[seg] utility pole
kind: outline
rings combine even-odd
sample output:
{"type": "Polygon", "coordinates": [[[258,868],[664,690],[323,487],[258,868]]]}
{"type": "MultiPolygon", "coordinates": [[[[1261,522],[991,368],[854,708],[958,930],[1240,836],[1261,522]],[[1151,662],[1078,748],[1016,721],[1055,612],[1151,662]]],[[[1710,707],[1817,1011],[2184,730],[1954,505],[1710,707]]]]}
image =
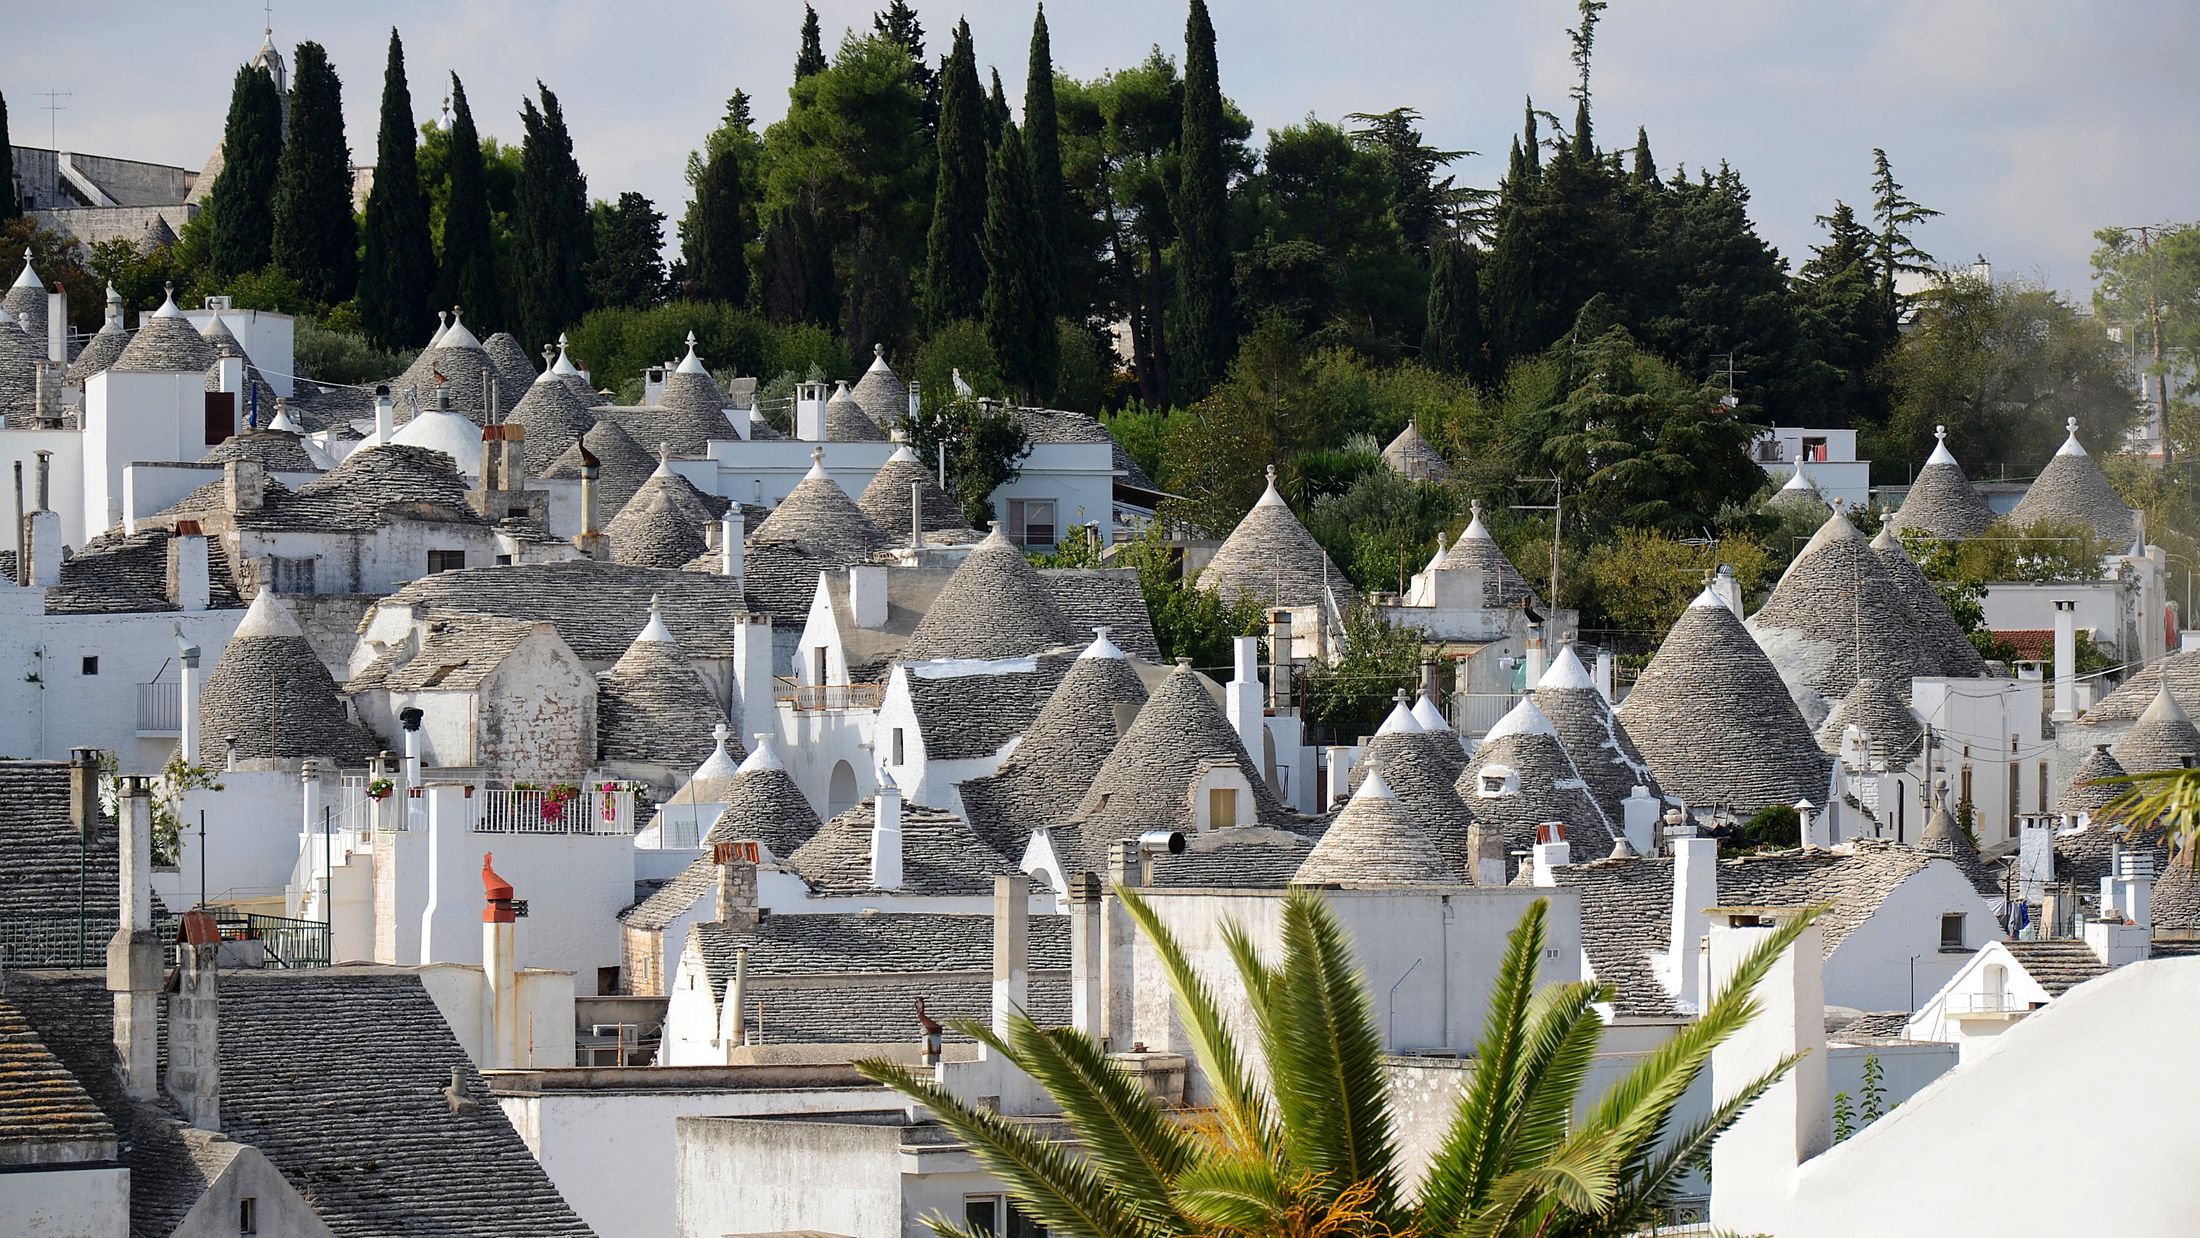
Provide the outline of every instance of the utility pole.
{"type": "Polygon", "coordinates": [[[1546,604],[1554,610],[1559,607],[1560,545],[1564,482],[1563,477],[1544,477],[1540,478],[1515,478],[1519,484],[1553,484],[1555,488],[1553,504],[1547,505],[1513,505],[1512,511],[1547,511],[1552,513],[1553,527],[1550,555],[1550,591],[1546,604]]]}
{"type": "Polygon", "coordinates": [[[48,99],[43,108],[49,112],[49,145],[53,158],[51,182],[49,189],[51,206],[59,206],[58,178],[59,152],[57,138],[58,111],[66,109],[66,105],[59,104],[57,99],[73,97],[73,91],[49,91],[33,96],[48,99]]]}

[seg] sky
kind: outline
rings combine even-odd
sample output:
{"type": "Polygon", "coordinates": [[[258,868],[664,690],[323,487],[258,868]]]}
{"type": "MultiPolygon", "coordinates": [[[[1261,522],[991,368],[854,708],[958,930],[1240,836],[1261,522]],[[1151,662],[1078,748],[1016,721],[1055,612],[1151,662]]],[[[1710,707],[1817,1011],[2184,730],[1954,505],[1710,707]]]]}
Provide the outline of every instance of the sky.
{"type": "MultiPolygon", "coordinates": [[[[1997,273],[2084,294],[2095,228],[2199,218],[2200,6],[2189,0],[1844,0],[1810,3],[1751,0],[1614,0],[1598,31],[1593,86],[1599,144],[1631,147],[1636,126],[1646,126],[1662,171],[1729,161],[1750,185],[1759,232],[1799,266],[1834,201],[1868,202],[1872,148],[1884,147],[1911,197],[1944,213],[1917,236],[1944,263],[1987,257],[1997,273]]],[[[435,115],[451,71],[463,78],[481,132],[517,142],[519,101],[538,77],[560,96],[594,198],[639,190],[675,219],[685,202],[684,157],[716,123],[733,89],[747,89],[763,122],[783,115],[803,6],[790,0],[572,2],[567,0],[386,1],[372,5],[276,3],[273,33],[287,60],[296,41],[321,41],[342,77],[354,161],[371,162],[389,25],[402,32],[416,116],[435,115]]],[[[1263,132],[1305,119],[1414,106],[1432,145],[1483,152],[1454,166],[1462,184],[1494,185],[1526,98],[1568,117],[1570,0],[1211,0],[1223,87],[1263,132]]],[[[257,49],[266,17],[260,4],[215,0],[180,7],[109,3],[24,6],[8,14],[0,77],[15,143],[45,145],[51,119],[64,149],[197,167],[218,141],[235,68],[257,49]],[[57,115],[44,110],[50,90],[71,91],[57,115]]],[[[1138,62],[1153,45],[1181,57],[1184,0],[1057,0],[1048,16],[1057,68],[1083,78],[1138,62]]],[[[934,58],[945,51],[954,18],[968,16],[981,65],[997,65],[1012,101],[1021,101],[1032,0],[917,4],[934,58]]],[[[828,53],[848,27],[868,28],[876,3],[820,0],[828,53]]]]}

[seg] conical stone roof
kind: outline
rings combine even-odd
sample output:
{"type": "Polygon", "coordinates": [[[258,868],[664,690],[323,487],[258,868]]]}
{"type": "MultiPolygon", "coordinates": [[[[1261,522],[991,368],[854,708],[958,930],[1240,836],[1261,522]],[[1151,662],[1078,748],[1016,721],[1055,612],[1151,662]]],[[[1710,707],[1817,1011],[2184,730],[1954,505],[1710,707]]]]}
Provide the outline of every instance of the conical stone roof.
{"type": "Polygon", "coordinates": [[[159,249],[176,245],[178,237],[163,215],[155,214],[147,223],[138,241],[137,251],[140,257],[150,256],[159,249]]]}
{"type": "Polygon", "coordinates": [[[1429,837],[1454,874],[1466,872],[1469,864],[1469,834],[1475,818],[1454,785],[1467,763],[1467,753],[1449,734],[1386,727],[1369,741],[1363,760],[1352,769],[1351,784],[1355,790],[1379,768],[1406,817],[1429,837]]]}
{"type": "Polygon", "coordinates": [[[1901,768],[1917,753],[1923,736],[1922,724],[1892,685],[1877,677],[1863,676],[1827,718],[1817,733],[1820,747],[1829,754],[1839,754],[1847,725],[1855,724],[1869,735],[1869,751],[1873,759],[1886,762],[1889,768],[1901,768]]]}
{"type": "Polygon", "coordinates": [[[2010,515],[2010,525],[2021,528],[2043,521],[2086,525],[2095,530],[2110,552],[2120,552],[2132,544],[2136,535],[2135,515],[2078,440],[2075,417],[2068,421],[2068,436],[2010,515]]]}
{"type": "Polygon", "coordinates": [[[160,308],[141,317],[138,330],[121,352],[111,368],[120,372],[203,373],[217,360],[214,346],[190,322],[175,305],[172,292],[160,308]]]}
{"type": "Polygon", "coordinates": [[[24,331],[38,341],[44,341],[47,331],[47,288],[31,263],[32,253],[27,246],[24,251],[24,264],[13,284],[0,298],[0,306],[20,323],[24,331]]]}
{"type": "Polygon", "coordinates": [[[882,344],[875,344],[873,361],[851,390],[852,398],[870,420],[879,427],[890,428],[907,417],[907,387],[885,360],[882,344]]]}
{"type": "Polygon", "coordinates": [[[2055,806],[2055,812],[2096,814],[2127,789],[2127,785],[2107,783],[2102,780],[2124,777],[2128,772],[2111,753],[2108,745],[2102,744],[2095,746],[2073,772],[2055,806]]]}
{"type": "Polygon", "coordinates": [[[1593,682],[1571,644],[1563,647],[1532,691],[1532,699],[1552,726],[1566,752],[1610,824],[1616,827],[1624,822],[1624,806],[1635,786],[1641,785],[1653,796],[1663,797],[1663,789],[1612,708],[1593,682]]]}
{"type": "Polygon", "coordinates": [[[1052,591],[1019,549],[1009,543],[998,526],[956,568],[898,656],[903,663],[945,658],[998,659],[1023,657],[1074,642],[1077,635],[1053,599],[1052,591]]]}
{"type": "Polygon", "coordinates": [[[783,765],[768,734],[759,733],[755,745],[724,793],[724,808],[707,835],[707,843],[760,840],[780,859],[787,858],[822,827],[822,822],[783,765]]]}
{"type": "Polygon", "coordinates": [[[296,620],[271,590],[264,589],[256,596],[200,691],[201,727],[196,763],[219,767],[227,757],[229,737],[234,736],[239,760],[319,758],[344,766],[360,766],[380,748],[353,720],[331,674],[313,650],[296,620]]]}
{"type": "Polygon", "coordinates": [[[114,365],[129,342],[130,337],[118,317],[110,317],[97,332],[86,342],[66,371],[66,381],[70,385],[82,388],[92,375],[103,372],[114,365]]]}
{"type": "Polygon", "coordinates": [[[525,392],[506,419],[506,423],[524,427],[523,447],[527,470],[530,476],[543,476],[598,420],[565,383],[553,374],[546,372],[527,382],[525,392]]]}
{"type": "Polygon", "coordinates": [[[503,420],[527,389],[522,384],[505,381],[483,346],[456,316],[430,347],[423,350],[404,373],[390,383],[399,423],[434,408],[439,387],[447,397],[449,408],[482,426],[503,420]],[[499,378],[499,407],[492,412],[488,407],[489,381],[491,374],[499,378]]]}
{"type": "Polygon", "coordinates": [[[569,359],[567,336],[561,333],[556,344],[556,357],[549,370],[558,376],[569,387],[585,406],[596,407],[610,403],[608,398],[591,386],[588,377],[569,359]]]}
{"type": "Polygon", "coordinates": [[[1450,568],[1478,567],[1483,571],[1485,608],[1500,609],[1517,607],[1525,599],[1532,601],[1536,595],[1524,576],[1497,545],[1482,520],[1480,500],[1471,503],[1470,523],[1443,556],[1443,566],[1450,568]]]}
{"type": "Polygon", "coordinates": [[[822,449],[812,449],[813,468],[751,533],[752,538],[791,542],[844,564],[863,560],[892,540],[864,513],[824,468],[822,449]]]}
{"type": "Polygon", "coordinates": [[[1871,544],[1904,596],[1919,627],[1913,632],[1919,665],[1937,663],[1940,675],[1960,677],[1981,677],[1988,673],[1983,658],[1951,614],[1936,588],[1928,581],[1894,533],[1883,527],[1871,544]]]}
{"type": "Polygon", "coordinates": [[[2176,769],[2190,762],[2200,763],[2200,732],[2164,683],[2159,687],[2153,700],[2128,732],[2112,748],[2113,755],[2127,772],[2134,774],[2176,769]]]}
{"type": "Polygon", "coordinates": [[[201,457],[200,464],[223,464],[233,460],[249,460],[257,462],[270,471],[301,472],[319,472],[321,467],[308,451],[301,435],[274,429],[260,429],[230,436],[201,457]]]}
{"type": "Polygon", "coordinates": [[[1830,505],[1814,483],[1804,473],[1799,460],[1788,480],[1764,505],[1767,511],[1781,511],[1791,509],[1812,514],[1822,520],[1830,505]]]}
{"type": "Polygon", "coordinates": [[[676,569],[710,550],[705,529],[691,521],[688,512],[667,492],[673,484],[688,485],[683,479],[674,478],[671,484],[654,477],[623,506],[604,531],[610,539],[612,561],[625,565],[676,569]]]}
{"type": "Polygon", "coordinates": [[[686,456],[704,455],[711,440],[722,441],[738,437],[728,414],[731,401],[703,364],[696,351],[693,332],[687,336],[687,352],[683,360],[666,373],[664,385],[647,418],[642,423],[648,435],[670,444],[675,453],[686,456]]]}
{"type": "Polygon", "coordinates": [[[703,761],[715,746],[713,727],[728,721],[723,707],[665,624],[653,599],[650,621],[614,667],[598,677],[597,719],[599,759],[606,761],[641,762],[689,769],[703,761]]]}
{"type": "Polygon", "coordinates": [[[510,332],[496,332],[482,341],[482,347],[503,383],[512,390],[523,390],[531,384],[537,376],[535,365],[520,342],[510,332]]]}
{"type": "Polygon", "coordinates": [[[1945,446],[1945,426],[1936,428],[1936,436],[1941,440],[1914,480],[1900,507],[1884,524],[1897,535],[1910,531],[1942,539],[1964,539],[1982,534],[1996,518],[1983,496],[1972,486],[1958,462],[1945,446]]]}
{"type": "Polygon", "coordinates": [[[1454,474],[1441,454],[1418,430],[1417,423],[1410,421],[1381,452],[1384,462],[1396,473],[1411,480],[1428,481],[1449,481],[1454,474]]]}
{"type": "Polygon", "coordinates": [[[598,459],[598,477],[596,489],[597,522],[600,528],[609,524],[655,472],[658,462],[656,455],[645,449],[617,424],[606,420],[597,423],[555,459],[542,475],[549,478],[580,478],[583,446],[598,459]]]}
{"type": "Polygon", "coordinates": [[[1370,770],[1352,797],[1302,863],[1293,878],[1293,884],[1372,884],[1401,885],[1458,884],[1459,870],[1444,858],[1429,833],[1407,815],[1379,769],[1370,770]]]}
{"type": "Polygon", "coordinates": [[[824,413],[825,440],[831,442],[884,441],[886,437],[880,426],[868,416],[852,396],[845,383],[841,383],[826,402],[824,413]]]}
{"type": "Polygon", "coordinates": [[[1195,579],[1195,585],[1228,599],[1249,594],[1263,605],[1289,607],[1326,606],[1328,596],[1334,596],[1339,613],[1349,609],[1356,594],[1347,580],[1291,511],[1276,489],[1271,465],[1266,490],[1195,579]]]}
{"type": "Polygon", "coordinates": [[[1936,807],[1916,844],[1918,851],[1948,859],[1957,866],[1978,893],[1987,898],[1998,898],[2002,892],[1986,869],[1974,844],[1944,807],[1936,807]]]}
{"type": "Polygon", "coordinates": [[[1456,783],[1457,792],[1481,825],[1503,830],[1508,852],[1532,848],[1538,825],[1555,820],[1564,824],[1569,841],[1589,854],[1603,854],[1618,831],[1588,791],[1588,784],[1565,751],[1557,731],[1531,697],[1524,698],[1488,732],[1456,783]]]}
{"type": "Polygon", "coordinates": [[[897,540],[907,535],[911,527],[911,486],[917,487],[922,530],[927,533],[966,529],[967,523],[959,507],[939,486],[933,476],[905,444],[897,449],[871,480],[856,504],[885,535],[897,540]]]}
{"type": "Polygon", "coordinates": [[[1794,693],[1807,721],[1820,722],[1863,674],[1874,674],[1906,686],[1913,676],[1939,673],[1939,660],[1920,658],[1915,635],[1919,624],[1909,608],[1903,588],[1844,513],[1833,512],[1784,573],[1761,609],[1747,621],[1749,630],[1794,693]]]}
{"type": "Polygon", "coordinates": [[[1828,783],[1829,763],[1775,668],[1738,617],[1708,588],[1682,613],[1616,713],[1666,791],[1701,809],[1722,808],[1744,817],[1769,805],[1792,805],[1797,799],[1823,800],[1828,783]]]}
{"type": "Polygon", "coordinates": [[[1101,627],[1092,643],[1072,664],[1041,711],[996,773],[959,784],[964,812],[981,839],[1011,860],[1020,857],[1031,833],[1040,828],[1054,828],[1073,812],[1116,745],[1119,707],[1141,708],[1149,695],[1134,668],[1101,627]]]}
{"type": "Polygon", "coordinates": [[[44,358],[45,349],[9,319],[0,318],[0,413],[20,424],[25,424],[36,415],[37,393],[37,370],[44,358]]]}

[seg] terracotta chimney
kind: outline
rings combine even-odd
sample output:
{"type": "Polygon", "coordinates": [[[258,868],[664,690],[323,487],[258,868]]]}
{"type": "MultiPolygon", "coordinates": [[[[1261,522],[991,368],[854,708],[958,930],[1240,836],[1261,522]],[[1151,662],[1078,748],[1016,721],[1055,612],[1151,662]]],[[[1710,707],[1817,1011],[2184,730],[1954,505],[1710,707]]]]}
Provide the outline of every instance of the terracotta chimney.
{"type": "Polygon", "coordinates": [[[520,1068],[528,1064],[517,990],[516,939],[516,911],[513,887],[494,871],[492,853],[484,853],[481,875],[486,903],[482,916],[482,954],[489,1015],[487,1025],[491,1035],[487,1061],[482,1065],[493,1068],[520,1068]]]}
{"type": "Polygon", "coordinates": [[[169,1058],[165,1089],[195,1127],[207,1130],[220,1130],[218,963],[221,937],[213,915],[202,910],[186,912],[181,919],[176,986],[168,1001],[169,1058]]]}

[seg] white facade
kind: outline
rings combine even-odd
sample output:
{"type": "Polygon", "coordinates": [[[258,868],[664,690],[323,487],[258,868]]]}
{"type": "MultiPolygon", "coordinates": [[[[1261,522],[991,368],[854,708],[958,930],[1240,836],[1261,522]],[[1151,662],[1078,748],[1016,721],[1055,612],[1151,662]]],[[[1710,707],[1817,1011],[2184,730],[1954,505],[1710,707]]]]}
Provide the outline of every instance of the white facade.
{"type": "Polygon", "coordinates": [[[0,1213],[14,1233],[65,1236],[69,1238],[126,1238],[130,1231],[129,1198],[130,1171],[124,1167],[62,1164],[44,1168],[24,1168],[0,1175],[0,1213]]]}
{"type": "Polygon", "coordinates": [[[179,701],[177,628],[203,651],[202,666],[209,673],[245,613],[242,609],[108,614],[45,614],[43,589],[0,585],[0,659],[14,671],[0,677],[0,752],[23,758],[65,759],[72,747],[91,746],[115,752],[125,772],[158,772],[176,745],[179,701]]]}
{"type": "MultiPolygon", "coordinates": [[[[217,315],[273,391],[286,399],[293,395],[295,321],[290,315],[258,309],[239,309],[232,306],[227,296],[207,297],[207,307],[184,311],[182,315],[204,334],[217,315]]],[[[260,424],[264,426],[273,418],[274,409],[260,409],[260,424]]]]}
{"type": "MultiPolygon", "coordinates": [[[[2017,814],[2050,811],[2065,779],[2059,751],[2043,729],[2046,684],[2040,678],[1990,679],[1923,677],[1912,680],[1912,708],[1931,733],[1930,788],[1944,791],[1951,813],[1967,798],[1973,806],[1977,845],[1983,849],[2017,837],[2017,814]]],[[[1892,836],[1898,823],[1902,840],[1916,841],[1930,815],[1918,798],[1926,772],[1922,750],[1908,771],[1911,794],[1892,811],[1882,804],[1881,819],[1892,836]]]]}
{"type": "Polygon", "coordinates": [[[1840,500],[1850,510],[1861,509],[1871,503],[1870,461],[1857,459],[1856,430],[1847,428],[1807,428],[1774,426],[1751,445],[1751,458],[1775,480],[1787,481],[1800,461],[1804,476],[1830,502],[1840,500]]]}

